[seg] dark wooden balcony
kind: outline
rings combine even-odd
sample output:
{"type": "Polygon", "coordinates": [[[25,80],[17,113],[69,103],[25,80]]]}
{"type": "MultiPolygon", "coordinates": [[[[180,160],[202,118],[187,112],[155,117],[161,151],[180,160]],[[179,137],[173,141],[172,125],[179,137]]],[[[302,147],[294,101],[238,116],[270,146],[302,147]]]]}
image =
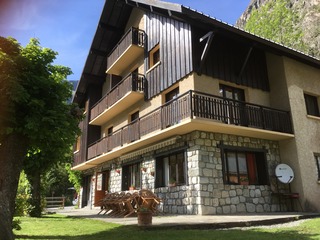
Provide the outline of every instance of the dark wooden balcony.
{"type": "Polygon", "coordinates": [[[87,161],[87,152],[86,141],[88,130],[88,116],[86,113],[85,116],[82,121],[78,125],[80,129],[82,134],[78,137],[77,141],[74,145],[73,163],[73,167],[81,164],[87,161]]]}
{"type": "Polygon", "coordinates": [[[132,73],[126,77],[113,88],[112,87],[111,91],[101,98],[91,109],[90,124],[95,125],[101,125],[103,124],[117,114],[124,110],[129,106],[138,101],[144,98],[145,94],[144,95],[145,85],[145,78],[143,75],[132,73]],[[117,106],[111,109],[112,108],[115,104],[117,106]]]}
{"type": "Polygon", "coordinates": [[[144,55],[145,37],[145,31],[134,28],[130,28],[121,39],[111,52],[107,59],[107,70],[106,72],[110,74],[121,75],[123,71],[131,65],[136,59],[144,55]]]}
{"type": "Polygon", "coordinates": [[[81,158],[81,156],[80,151],[76,151],[78,152],[74,152],[73,157],[74,155],[73,162],[73,166],[75,166],[79,165],[84,162],[81,158]]]}
{"type": "MultiPolygon", "coordinates": [[[[289,112],[239,101],[232,100],[198,92],[190,91],[167,103],[135,121],[127,125],[115,132],[111,135],[101,139],[88,147],[88,160],[89,160],[112,151],[116,148],[131,144],[138,140],[142,140],[148,136],[155,139],[153,141],[161,139],[160,135],[164,132],[163,137],[168,137],[173,135],[182,134],[195,130],[201,130],[248,136],[252,136],[277,140],[292,137],[292,129],[290,113],[289,112]]],[[[152,143],[149,137],[148,144],[152,143]]]]}

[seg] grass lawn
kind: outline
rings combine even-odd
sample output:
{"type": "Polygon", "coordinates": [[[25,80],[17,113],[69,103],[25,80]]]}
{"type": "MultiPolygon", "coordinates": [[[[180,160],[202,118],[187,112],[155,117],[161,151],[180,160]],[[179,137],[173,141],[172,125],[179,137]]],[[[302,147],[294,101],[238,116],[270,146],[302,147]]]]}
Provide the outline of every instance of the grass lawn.
{"type": "Polygon", "coordinates": [[[231,240],[235,239],[239,240],[243,239],[247,240],[254,239],[263,240],[272,239],[291,240],[298,239],[303,240],[320,239],[320,218],[308,220],[302,223],[298,226],[287,228],[270,228],[266,229],[252,228],[244,230],[239,229],[227,230],[176,230],[172,229],[168,230],[144,230],[140,229],[136,226],[124,226],[116,224],[107,223],[99,220],[92,220],[81,218],[74,218],[55,214],[53,215],[47,215],[42,218],[34,218],[24,217],[20,218],[22,230],[15,231],[16,239],[55,239],[78,240],[97,240],[101,239],[116,240],[157,240],[161,239],[196,240],[216,240],[225,239],[231,240]]]}

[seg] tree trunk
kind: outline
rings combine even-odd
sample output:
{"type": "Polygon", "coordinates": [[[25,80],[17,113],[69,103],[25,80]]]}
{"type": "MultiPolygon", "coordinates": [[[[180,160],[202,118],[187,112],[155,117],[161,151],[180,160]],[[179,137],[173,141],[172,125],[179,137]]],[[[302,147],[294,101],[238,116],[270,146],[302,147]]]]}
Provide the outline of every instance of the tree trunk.
{"type": "Polygon", "coordinates": [[[31,187],[31,203],[32,209],[30,212],[30,216],[33,217],[41,217],[42,210],[41,203],[41,177],[40,170],[37,170],[37,171],[27,174],[27,177],[30,183],[31,187]]]}
{"type": "Polygon", "coordinates": [[[12,231],[12,222],[14,214],[15,204],[15,199],[17,191],[20,173],[22,169],[24,157],[26,156],[27,148],[27,142],[23,136],[16,134],[11,134],[5,138],[0,140],[0,232],[1,240],[10,240],[15,238],[12,231]]]}

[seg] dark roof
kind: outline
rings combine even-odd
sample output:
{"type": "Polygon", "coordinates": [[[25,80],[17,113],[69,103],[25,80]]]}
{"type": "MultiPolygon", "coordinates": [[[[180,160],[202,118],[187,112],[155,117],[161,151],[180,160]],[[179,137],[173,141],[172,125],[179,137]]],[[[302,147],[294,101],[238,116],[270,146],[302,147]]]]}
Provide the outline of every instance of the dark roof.
{"type": "Polygon", "coordinates": [[[217,32],[220,34],[248,43],[256,48],[260,48],[272,53],[286,56],[320,69],[320,61],[303,53],[252,34],[230,25],[210,16],[179,4],[171,3],[155,0],[106,0],[89,52],[73,101],[80,103],[84,100],[87,87],[91,84],[97,84],[101,85],[105,78],[105,74],[107,57],[110,53],[115,45],[120,39],[124,33],[125,27],[130,16],[132,9],[136,7],[146,11],[153,12],[174,18],[178,20],[187,22],[196,27],[203,29],[217,32]]]}

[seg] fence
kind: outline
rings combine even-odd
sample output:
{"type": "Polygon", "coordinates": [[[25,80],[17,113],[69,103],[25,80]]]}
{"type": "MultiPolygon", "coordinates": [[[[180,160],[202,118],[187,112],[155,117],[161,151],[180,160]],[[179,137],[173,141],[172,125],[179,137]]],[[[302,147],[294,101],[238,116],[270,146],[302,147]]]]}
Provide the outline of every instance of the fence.
{"type": "Polygon", "coordinates": [[[65,197],[47,197],[45,198],[46,202],[46,208],[55,208],[59,207],[60,208],[64,208],[65,202],[65,197]]]}

